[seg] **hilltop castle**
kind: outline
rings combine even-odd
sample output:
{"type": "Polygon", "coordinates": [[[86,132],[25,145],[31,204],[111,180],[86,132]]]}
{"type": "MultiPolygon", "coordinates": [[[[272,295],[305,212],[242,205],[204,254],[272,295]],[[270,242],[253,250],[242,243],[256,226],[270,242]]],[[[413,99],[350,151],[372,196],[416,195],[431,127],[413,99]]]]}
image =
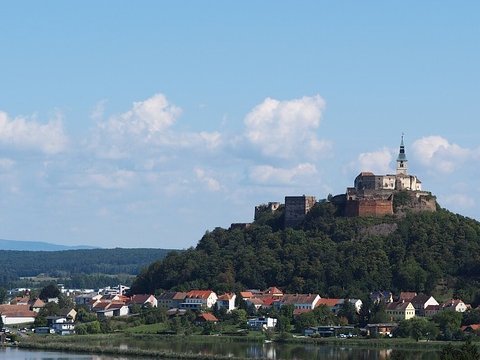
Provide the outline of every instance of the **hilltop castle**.
{"type": "MultiPolygon", "coordinates": [[[[353,187],[348,187],[345,193],[334,196],[328,199],[337,206],[341,215],[349,217],[366,216],[381,216],[394,214],[394,197],[400,193],[403,194],[403,201],[397,201],[398,209],[407,209],[415,211],[436,211],[436,198],[429,192],[422,190],[422,182],[414,175],[408,174],[408,162],[405,151],[404,136],[402,135],[399,151],[396,162],[396,174],[376,175],[371,172],[362,172],[355,178],[353,187]]],[[[285,217],[284,222],[284,227],[295,227],[301,224],[307,214],[316,202],[315,196],[286,196],[284,205],[278,202],[272,202],[255,207],[255,221],[265,212],[275,212],[284,208],[285,217]]],[[[251,224],[232,224],[232,227],[246,228],[251,224]]]]}
{"type": "Polygon", "coordinates": [[[407,191],[409,200],[407,205],[410,209],[436,211],[436,206],[435,199],[430,192],[422,191],[422,182],[414,175],[408,174],[408,161],[406,157],[403,134],[402,136],[399,152],[396,162],[396,174],[376,175],[370,172],[362,172],[354,179],[354,187],[348,187],[345,194],[341,194],[333,197],[331,201],[342,208],[344,216],[380,216],[394,213],[393,204],[394,195],[400,191],[407,191]]]}

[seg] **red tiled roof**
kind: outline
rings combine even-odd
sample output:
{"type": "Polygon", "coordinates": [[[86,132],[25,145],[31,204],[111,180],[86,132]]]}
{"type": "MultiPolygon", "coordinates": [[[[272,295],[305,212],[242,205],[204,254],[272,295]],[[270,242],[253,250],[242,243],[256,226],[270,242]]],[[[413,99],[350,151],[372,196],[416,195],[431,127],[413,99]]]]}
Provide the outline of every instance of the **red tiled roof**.
{"type": "Polygon", "coordinates": [[[283,292],[279,289],[276,287],[272,287],[268,288],[268,289],[264,291],[264,294],[283,294],[283,292]]]}
{"type": "Polygon", "coordinates": [[[322,298],[317,302],[316,307],[318,307],[322,305],[325,305],[329,307],[333,307],[337,305],[340,301],[342,299],[330,298],[322,298]]]}
{"type": "Polygon", "coordinates": [[[470,325],[466,325],[461,327],[461,330],[464,331],[468,328],[469,328],[474,331],[480,330],[480,324],[472,324],[470,325]]]}
{"type": "Polygon", "coordinates": [[[254,305],[262,305],[264,304],[262,299],[258,298],[250,298],[246,300],[246,302],[254,305]]]}
{"type": "Polygon", "coordinates": [[[213,291],[211,290],[190,290],[192,291],[188,292],[186,297],[189,298],[197,298],[206,299],[211,295],[213,291]]]}
{"type": "Polygon", "coordinates": [[[248,298],[252,298],[253,297],[253,293],[250,291],[246,291],[244,292],[240,292],[240,296],[244,299],[248,298]]]}
{"type": "Polygon", "coordinates": [[[136,304],[144,304],[152,296],[149,294],[136,294],[131,297],[130,302],[136,304]]]}
{"type": "Polygon", "coordinates": [[[278,300],[276,297],[270,296],[268,297],[262,297],[261,299],[263,303],[263,305],[267,306],[271,306],[274,302],[278,300]]]}
{"type": "Polygon", "coordinates": [[[284,304],[312,304],[317,297],[319,295],[315,294],[284,294],[280,301],[284,304]]]}
{"type": "Polygon", "coordinates": [[[313,311],[312,309],[294,309],[293,314],[295,316],[301,315],[301,314],[313,311]]]}
{"type": "Polygon", "coordinates": [[[203,313],[198,316],[199,321],[200,320],[201,320],[213,322],[218,322],[218,320],[213,314],[209,313],[203,313]]]}
{"type": "Polygon", "coordinates": [[[233,293],[225,293],[218,297],[218,300],[227,301],[233,299],[233,298],[235,294],[233,293]]]}
{"type": "Polygon", "coordinates": [[[411,301],[417,294],[416,292],[401,292],[399,298],[401,300],[407,301],[411,301]]]}
{"type": "Polygon", "coordinates": [[[36,299],[32,301],[30,301],[30,306],[33,308],[41,308],[45,306],[45,302],[40,299],[36,299]]]}
{"type": "Polygon", "coordinates": [[[38,314],[30,310],[28,305],[14,305],[6,304],[4,305],[0,305],[0,314],[1,314],[8,317],[34,317],[38,314]]]}
{"type": "Polygon", "coordinates": [[[111,305],[111,302],[105,301],[101,301],[97,303],[93,306],[93,309],[94,311],[105,310],[111,305]]]}
{"type": "Polygon", "coordinates": [[[28,303],[30,300],[30,298],[28,297],[17,297],[11,301],[11,304],[14,305],[28,304],[28,303]]]}

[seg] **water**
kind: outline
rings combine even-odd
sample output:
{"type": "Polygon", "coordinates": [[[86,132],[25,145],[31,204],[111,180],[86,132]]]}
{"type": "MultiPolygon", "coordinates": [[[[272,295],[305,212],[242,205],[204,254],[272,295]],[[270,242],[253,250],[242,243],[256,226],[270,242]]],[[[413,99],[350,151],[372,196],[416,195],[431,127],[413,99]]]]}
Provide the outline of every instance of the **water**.
{"type": "MultiPolygon", "coordinates": [[[[373,349],[353,347],[323,346],[308,344],[277,344],[225,343],[215,344],[220,346],[211,346],[214,344],[189,344],[186,348],[185,343],[177,342],[177,344],[171,347],[172,351],[196,353],[207,355],[212,355],[216,354],[230,356],[235,356],[255,359],[261,357],[273,360],[311,360],[315,359],[336,360],[386,360],[396,352],[400,352],[401,358],[417,360],[438,360],[438,353],[430,351],[420,351],[381,349],[373,349]]],[[[135,357],[75,354],[71,353],[44,351],[28,350],[13,348],[0,348],[0,359],[17,360],[118,360],[139,359],[135,357]]],[[[120,347],[125,348],[129,346],[124,344],[120,347]]]]}
{"type": "Polygon", "coordinates": [[[39,351],[34,351],[26,350],[15,348],[0,348],[0,359],[11,360],[108,360],[121,359],[118,357],[113,357],[93,355],[83,355],[59,352],[39,351]]]}

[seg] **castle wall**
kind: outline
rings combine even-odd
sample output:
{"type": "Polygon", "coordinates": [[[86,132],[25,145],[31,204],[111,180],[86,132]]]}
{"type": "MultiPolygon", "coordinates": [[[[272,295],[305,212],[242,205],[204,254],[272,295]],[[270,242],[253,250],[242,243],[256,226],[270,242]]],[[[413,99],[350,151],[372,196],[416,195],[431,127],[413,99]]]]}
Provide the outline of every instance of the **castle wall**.
{"type": "Polygon", "coordinates": [[[305,216],[316,203],[316,198],[313,196],[307,196],[289,196],[285,197],[285,227],[295,227],[301,224],[305,217],[305,216]]]}
{"type": "Polygon", "coordinates": [[[345,209],[345,216],[349,217],[366,216],[380,216],[389,215],[393,214],[393,203],[391,199],[360,199],[356,200],[350,200],[346,202],[345,209]]]}

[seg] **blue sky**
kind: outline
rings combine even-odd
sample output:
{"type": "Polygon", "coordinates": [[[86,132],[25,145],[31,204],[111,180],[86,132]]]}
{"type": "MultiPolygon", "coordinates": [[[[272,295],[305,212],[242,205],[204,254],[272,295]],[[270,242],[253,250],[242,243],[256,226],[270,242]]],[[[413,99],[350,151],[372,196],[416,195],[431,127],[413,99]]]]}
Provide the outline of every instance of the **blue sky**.
{"type": "Polygon", "coordinates": [[[270,201],[283,201],[285,195],[311,194],[320,198],[344,192],[361,169],[380,173],[393,173],[401,135],[404,131],[410,172],[422,179],[424,189],[434,192],[442,206],[469,217],[480,219],[478,163],[480,159],[479,123],[480,101],[480,6],[476,2],[290,1],[172,1],[81,1],[20,1],[0,5],[0,239],[38,240],[67,244],[88,244],[106,247],[145,247],[184,248],[195,245],[206,230],[252,220],[254,205],[270,201]]]}

